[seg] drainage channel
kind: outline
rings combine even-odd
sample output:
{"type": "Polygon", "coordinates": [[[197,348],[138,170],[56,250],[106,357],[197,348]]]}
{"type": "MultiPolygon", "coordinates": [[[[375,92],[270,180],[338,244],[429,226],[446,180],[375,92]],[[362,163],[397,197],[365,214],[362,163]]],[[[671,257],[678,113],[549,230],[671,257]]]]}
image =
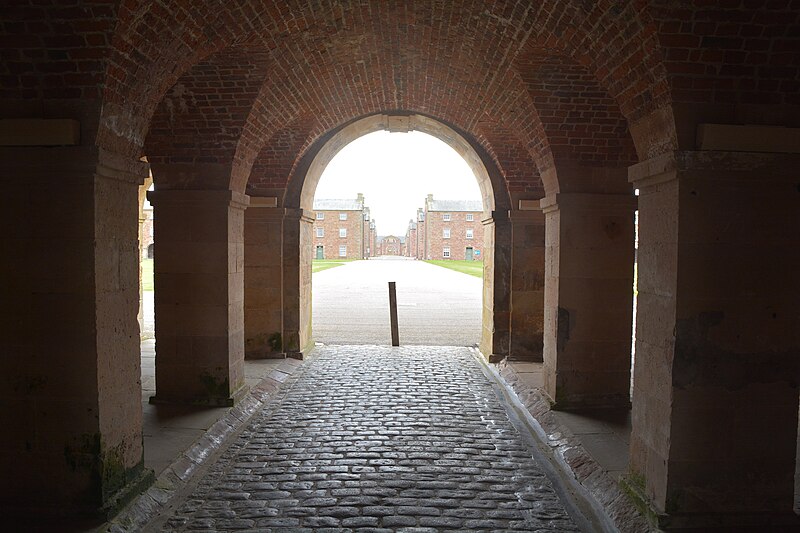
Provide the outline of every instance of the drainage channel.
{"type": "Polygon", "coordinates": [[[619,531],[614,525],[598,503],[575,478],[568,474],[567,469],[556,457],[551,447],[547,445],[548,438],[545,432],[494,368],[490,366],[478,349],[472,348],[472,353],[505,409],[510,421],[551,483],[572,518],[583,531],[590,532],[616,533],[619,531]]]}

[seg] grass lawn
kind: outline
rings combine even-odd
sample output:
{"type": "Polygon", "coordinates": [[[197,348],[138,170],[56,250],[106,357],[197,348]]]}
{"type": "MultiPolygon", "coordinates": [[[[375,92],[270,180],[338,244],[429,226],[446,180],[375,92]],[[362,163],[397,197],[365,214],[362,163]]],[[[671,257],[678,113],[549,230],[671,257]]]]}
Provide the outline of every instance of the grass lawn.
{"type": "Polygon", "coordinates": [[[141,271],[142,291],[154,291],[153,278],[153,259],[144,259],[141,263],[141,271]]]}
{"type": "Polygon", "coordinates": [[[357,261],[354,259],[324,259],[320,260],[314,259],[312,262],[312,274],[318,272],[329,269],[344,265],[345,263],[350,262],[357,261]]]}
{"type": "Polygon", "coordinates": [[[444,260],[427,260],[425,262],[454,270],[477,277],[482,278],[483,276],[483,261],[444,260]]]}

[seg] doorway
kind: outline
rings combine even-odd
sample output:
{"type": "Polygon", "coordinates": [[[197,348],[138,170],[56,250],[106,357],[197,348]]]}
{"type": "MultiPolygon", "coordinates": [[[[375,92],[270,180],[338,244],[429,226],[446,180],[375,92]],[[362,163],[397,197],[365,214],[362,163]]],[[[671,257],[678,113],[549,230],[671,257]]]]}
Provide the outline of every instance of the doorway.
{"type": "Polygon", "coordinates": [[[319,246],[316,246],[316,250],[315,259],[320,260],[324,259],[324,248],[325,247],[317,245],[319,246]]]}
{"type": "Polygon", "coordinates": [[[468,261],[473,261],[473,248],[471,247],[466,247],[465,254],[465,260],[468,261]]]}

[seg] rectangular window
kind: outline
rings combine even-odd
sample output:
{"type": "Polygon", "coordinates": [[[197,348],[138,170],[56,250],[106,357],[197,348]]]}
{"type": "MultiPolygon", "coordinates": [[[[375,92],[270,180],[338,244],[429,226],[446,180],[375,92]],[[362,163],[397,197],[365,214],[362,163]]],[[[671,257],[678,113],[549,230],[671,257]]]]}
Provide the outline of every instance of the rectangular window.
{"type": "Polygon", "coordinates": [[[450,238],[450,229],[443,229],[443,238],[448,239],[450,238]]]}
{"type": "Polygon", "coordinates": [[[343,238],[346,237],[347,237],[347,229],[345,228],[340,228],[339,231],[339,236],[343,238]]]}
{"type": "Polygon", "coordinates": [[[443,250],[443,257],[446,258],[450,258],[450,248],[448,247],[444,247],[443,250]]]}
{"type": "Polygon", "coordinates": [[[339,213],[339,220],[347,220],[347,213],[339,213]]]}
{"type": "Polygon", "coordinates": [[[473,239],[473,229],[467,229],[466,232],[466,239],[473,239]]]}
{"type": "Polygon", "coordinates": [[[472,213],[468,213],[467,215],[466,213],[466,221],[473,221],[474,219],[474,215],[472,213]]]}
{"type": "Polygon", "coordinates": [[[317,212],[316,215],[316,219],[319,220],[324,220],[324,212],[317,212]]]}
{"type": "Polygon", "coordinates": [[[339,248],[339,256],[342,257],[346,257],[347,255],[347,249],[346,245],[340,245],[339,248]]]}
{"type": "Polygon", "coordinates": [[[316,235],[319,239],[320,238],[324,237],[324,228],[316,228],[316,235]]]}
{"type": "Polygon", "coordinates": [[[444,221],[450,221],[451,219],[451,215],[450,213],[446,213],[442,215],[443,222],[444,221]]]}

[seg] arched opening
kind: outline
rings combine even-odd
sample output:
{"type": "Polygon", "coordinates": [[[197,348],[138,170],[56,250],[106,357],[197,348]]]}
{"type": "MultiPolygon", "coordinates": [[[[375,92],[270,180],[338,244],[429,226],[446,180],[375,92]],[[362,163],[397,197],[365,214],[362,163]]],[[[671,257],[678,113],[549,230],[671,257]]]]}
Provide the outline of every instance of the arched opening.
{"type": "Polygon", "coordinates": [[[458,153],[437,138],[419,131],[405,132],[377,131],[357,138],[338,153],[326,168],[318,184],[313,207],[312,329],[314,342],[324,344],[390,344],[391,332],[387,283],[395,282],[400,344],[405,345],[476,346],[481,335],[484,235],[482,222],[485,218],[480,189],[472,169],[458,153]]]}
{"type": "MultiPolygon", "coordinates": [[[[377,131],[403,132],[419,131],[433,136],[449,145],[466,161],[476,178],[482,199],[481,223],[484,230],[483,253],[484,268],[482,321],[480,347],[485,356],[491,359],[500,359],[508,354],[509,323],[510,263],[506,249],[503,254],[496,254],[498,246],[509,247],[511,242],[508,215],[510,207],[509,195],[502,177],[492,162],[476,142],[442,122],[424,115],[410,113],[376,114],[352,121],[321,139],[306,153],[289,184],[284,202],[285,207],[298,209],[292,220],[296,230],[287,232],[284,227],[284,237],[296,236],[295,254],[297,258],[296,287],[284,301],[284,316],[297,327],[283,331],[286,353],[299,355],[313,344],[311,282],[312,260],[319,253],[313,230],[314,195],[322,173],[328,164],[343,147],[359,137],[377,131]]],[[[285,275],[285,280],[293,275],[293,265],[285,275]]],[[[284,254],[293,253],[284,245],[284,254]]],[[[288,260],[289,265],[295,264],[293,260],[288,260]]]]}

